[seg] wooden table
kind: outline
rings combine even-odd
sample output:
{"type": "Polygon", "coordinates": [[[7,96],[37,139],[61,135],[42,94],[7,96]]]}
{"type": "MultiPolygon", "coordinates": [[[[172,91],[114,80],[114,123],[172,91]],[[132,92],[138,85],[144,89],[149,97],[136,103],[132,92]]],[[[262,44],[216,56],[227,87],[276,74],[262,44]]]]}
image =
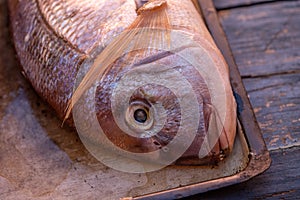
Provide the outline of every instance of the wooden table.
{"type": "MultiPolygon", "coordinates": [[[[250,199],[296,199],[300,194],[300,49],[300,1],[250,0],[214,0],[222,24],[224,28],[247,90],[266,143],[271,153],[272,164],[269,170],[263,174],[245,183],[195,196],[187,199],[250,199]]],[[[51,198],[80,199],[91,198],[105,182],[93,172],[100,170],[98,163],[85,149],[74,131],[60,128],[60,121],[56,118],[55,114],[34,92],[30,86],[20,73],[9,36],[7,4],[6,0],[0,0],[0,164],[0,199],[49,199],[51,193],[51,198]],[[72,191],[68,189],[67,184],[72,184],[72,191]],[[80,184],[74,180],[81,180],[80,184]]]]}

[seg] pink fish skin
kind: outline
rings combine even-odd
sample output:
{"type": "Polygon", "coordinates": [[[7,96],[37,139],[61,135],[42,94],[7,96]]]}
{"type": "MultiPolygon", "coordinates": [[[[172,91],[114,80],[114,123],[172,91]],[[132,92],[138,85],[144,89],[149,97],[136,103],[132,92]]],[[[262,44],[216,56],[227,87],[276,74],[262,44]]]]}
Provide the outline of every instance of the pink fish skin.
{"type": "MultiPolygon", "coordinates": [[[[60,118],[64,118],[67,105],[72,96],[77,73],[80,67],[91,55],[96,47],[105,47],[118,35],[131,25],[137,17],[137,9],[145,2],[130,0],[67,0],[63,1],[49,0],[33,0],[27,1],[9,0],[11,28],[16,51],[24,74],[38,94],[54,108],[60,118]]],[[[215,64],[216,74],[220,75],[220,81],[224,85],[226,101],[225,108],[226,113],[222,132],[217,142],[206,157],[199,159],[198,153],[208,130],[213,111],[211,106],[212,98],[207,85],[202,75],[176,55],[170,54],[165,55],[158,51],[154,51],[144,59],[139,52],[133,52],[132,55],[138,57],[140,62],[167,63],[178,63],[178,68],[194,90],[198,102],[190,102],[199,104],[199,126],[195,138],[190,147],[176,162],[177,164],[192,165],[215,163],[221,160],[232,150],[236,129],[236,106],[230,85],[228,68],[220,52],[217,48],[193,2],[189,0],[167,0],[167,11],[172,30],[179,30],[193,35],[193,39],[207,51],[215,64]]],[[[108,78],[121,76],[122,72],[117,72],[113,66],[104,81],[98,85],[96,96],[96,110],[99,121],[105,128],[106,134],[115,145],[129,151],[142,153],[156,150],[168,144],[175,136],[180,126],[180,121],[182,117],[179,103],[173,93],[169,89],[154,85],[149,85],[141,88],[133,94],[131,100],[148,104],[162,103],[167,111],[167,121],[157,136],[149,139],[134,138],[127,136],[117,127],[112,115],[110,99],[115,79],[108,78]]],[[[113,65],[126,65],[130,60],[125,61],[121,59],[113,65]]],[[[74,126],[72,117],[66,121],[70,126],[74,126]]]]}

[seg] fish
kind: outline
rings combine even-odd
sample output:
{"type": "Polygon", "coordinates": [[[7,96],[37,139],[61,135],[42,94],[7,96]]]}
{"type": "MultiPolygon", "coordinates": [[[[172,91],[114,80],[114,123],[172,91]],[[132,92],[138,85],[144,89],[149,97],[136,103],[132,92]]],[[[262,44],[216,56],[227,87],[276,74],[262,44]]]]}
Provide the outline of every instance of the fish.
{"type": "Polygon", "coordinates": [[[70,126],[75,128],[87,149],[100,161],[114,168],[123,168],[130,172],[133,163],[143,163],[144,170],[152,171],[170,165],[201,165],[216,164],[222,160],[232,151],[235,137],[237,124],[236,105],[230,83],[228,66],[208,30],[194,1],[190,0],[68,0],[61,1],[53,0],[35,0],[25,1],[9,0],[10,20],[14,45],[23,73],[35,90],[56,112],[59,118],[70,126]],[[120,164],[125,159],[124,165],[120,164]]]}

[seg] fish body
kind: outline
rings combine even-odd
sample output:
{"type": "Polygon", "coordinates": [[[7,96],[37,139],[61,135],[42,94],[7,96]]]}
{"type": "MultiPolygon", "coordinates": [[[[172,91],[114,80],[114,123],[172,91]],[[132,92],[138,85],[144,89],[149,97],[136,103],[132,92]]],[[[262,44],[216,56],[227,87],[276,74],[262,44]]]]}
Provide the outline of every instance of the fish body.
{"type": "MultiPolygon", "coordinates": [[[[183,151],[172,163],[190,165],[206,164],[218,162],[232,150],[236,127],[236,106],[230,85],[228,68],[220,52],[217,48],[193,2],[189,0],[170,0],[163,1],[166,5],[165,10],[170,27],[171,45],[176,44],[175,51],[160,49],[134,49],[118,57],[105,72],[105,77],[101,79],[94,91],[94,105],[93,109],[103,133],[114,146],[127,152],[138,154],[144,154],[158,151],[167,148],[177,136],[189,135],[191,140],[186,144],[178,142],[178,149],[184,146],[183,151]],[[219,132],[212,143],[209,139],[214,132],[219,132]],[[206,69],[210,66],[209,71],[201,70],[201,66],[206,69]],[[188,42],[189,38],[196,46],[188,42]],[[187,40],[181,35],[187,35],[187,40]],[[224,101],[220,101],[221,95],[224,101]]],[[[135,23],[139,15],[138,8],[143,8],[144,2],[131,0],[67,0],[63,1],[47,0],[37,0],[23,1],[9,0],[14,45],[24,74],[39,95],[53,107],[61,119],[65,118],[67,108],[72,98],[78,76],[83,66],[89,67],[89,63],[95,63],[96,57],[102,52],[120,35],[135,23]]],[[[75,115],[85,118],[80,109],[66,122],[72,126],[76,125],[75,115]]],[[[151,160],[159,159],[161,153],[151,155],[151,160]]],[[[103,139],[92,139],[101,147],[103,139]]],[[[93,135],[83,136],[93,138],[93,135]]]]}

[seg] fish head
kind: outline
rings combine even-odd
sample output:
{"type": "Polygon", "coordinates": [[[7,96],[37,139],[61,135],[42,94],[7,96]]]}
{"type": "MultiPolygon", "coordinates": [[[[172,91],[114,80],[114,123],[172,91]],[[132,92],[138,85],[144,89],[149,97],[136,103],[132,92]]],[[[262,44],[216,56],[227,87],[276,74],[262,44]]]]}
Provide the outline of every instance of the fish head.
{"type": "MultiPolygon", "coordinates": [[[[229,146],[220,142],[220,138],[227,134],[226,122],[228,105],[232,105],[232,101],[222,77],[216,68],[217,62],[203,46],[187,44],[183,45],[181,41],[171,49],[147,48],[135,49],[121,55],[109,66],[98,80],[82,95],[81,99],[73,108],[74,121],[83,142],[93,155],[104,163],[103,158],[108,156],[113,162],[107,161],[111,167],[131,171],[130,167],[136,162],[135,166],[142,166],[142,170],[151,171],[173,164],[196,165],[215,162],[225,155],[221,154],[229,146]],[[115,160],[125,160],[125,167],[115,160]]],[[[89,68],[96,58],[87,63],[82,68],[89,68]]]]}

